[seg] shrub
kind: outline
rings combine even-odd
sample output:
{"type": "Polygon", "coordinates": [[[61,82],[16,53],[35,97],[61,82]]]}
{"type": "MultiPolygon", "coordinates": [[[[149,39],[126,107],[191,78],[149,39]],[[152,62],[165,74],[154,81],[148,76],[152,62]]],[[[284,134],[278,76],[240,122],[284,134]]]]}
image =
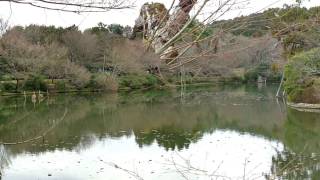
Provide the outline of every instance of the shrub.
{"type": "Polygon", "coordinates": [[[158,78],[153,75],[147,75],[146,78],[146,83],[145,81],[144,86],[155,86],[160,83],[159,82],[158,78]]]}
{"type": "Polygon", "coordinates": [[[278,64],[273,64],[269,65],[265,64],[259,64],[259,65],[245,72],[244,77],[244,81],[249,82],[255,82],[257,81],[259,76],[262,76],[267,78],[267,81],[274,82],[278,82],[282,79],[281,78],[280,68],[278,64]]]}
{"type": "Polygon", "coordinates": [[[58,92],[65,92],[66,90],[66,84],[64,80],[57,80],[55,83],[55,87],[58,92]]]}
{"type": "Polygon", "coordinates": [[[98,90],[116,91],[118,90],[118,83],[115,78],[110,75],[101,73],[93,75],[88,86],[89,87],[98,90]]]}
{"type": "Polygon", "coordinates": [[[8,92],[12,92],[16,91],[16,83],[13,81],[10,81],[1,83],[0,84],[1,91],[8,92]]]}
{"type": "Polygon", "coordinates": [[[81,89],[85,87],[89,84],[91,76],[90,72],[88,72],[88,70],[81,66],[77,65],[73,63],[68,63],[66,66],[67,72],[68,70],[67,77],[72,85],[76,87],[77,89],[81,89]]]}
{"type": "Polygon", "coordinates": [[[147,74],[149,75],[127,75],[120,78],[120,86],[124,87],[128,87],[132,89],[136,89],[148,87],[152,87],[156,86],[159,82],[157,78],[155,76],[151,75],[147,74]]]}
{"type": "Polygon", "coordinates": [[[270,82],[280,82],[282,77],[282,74],[278,72],[279,73],[273,73],[269,75],[267,80],[270,82]]]}
{"type": "Polygon", "coordinates": [[[316,48],[306,52],[298,54],[291,58],[288,65],[285,68],[285,75],[286,79],[284,85],[285,90],[288,96],[288,100],[294,102],[303,102],[308,103],[318,101],[320,104],[320,97],[318,100],[319,95],[310,93],[310,92],[318,92],[316,91],[310,91],[310,89],[318,89],[317,84],[315,82],[318,77],[320,73],[320,48],[316,48]],[[310,94],[307,99],[306,94],[310,94]],[[307,90],[309,93],[306,93],[307,90]]]}
{"type": "Polygon", "coordinates": [[[279,64],[275,63],[272,63],[271,65],[271,69],[272,73],[276,74],[280,72],[280,68],[281,69],[279,64]]]}
{"type": "Polygon", "coordinates": [[[139,76],[127,75],[126,76],[122,76],[120,81],[120,85],[123,87],[128,87],[134,89],[142,88],[141,87],[143,83],[143,79],[139,76]]]}
{"type": "Polygon", "coordinates": [[[246,82],[256,82],[258,78],[259,73],[258,72],[256,68],[254,68],[249,70],[245,73],[244,78],[246,82]]]}
{"type": "Polygon", "coordinates": [[[1,76],[0,80],[7,81],[14,80],[14,77],[13,76],[9,74],[4,74],[6,75],[1,76]]]}
{"type": "Polygon", "coordinates": [[[45,81],[45,78],[43,76],[37,75],[33,75],[29,77],[25,82],[23,86],[23,89],[26,90],[33,90],[33,91],[37,90],[46,91],[47,89],[47,85],[45,81]]]}

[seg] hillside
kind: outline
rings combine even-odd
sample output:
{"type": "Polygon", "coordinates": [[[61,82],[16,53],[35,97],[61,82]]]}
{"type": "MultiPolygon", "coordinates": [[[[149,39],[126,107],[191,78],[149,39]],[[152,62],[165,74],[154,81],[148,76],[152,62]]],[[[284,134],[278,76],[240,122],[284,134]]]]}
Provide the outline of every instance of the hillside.
{"type": "MultiPolygon", "coordinates": [[[[2,92],[16,92],[53,89],[64,91],[69,89],[78,90],[86,89],[91,90],[99,89],[110,90],[118,90],[118,88],[143,88],[162,85],[166,83],[179,84],[181,73],[187,83],[203,82],[212,80],[226,82],[232,81],[241,82],[256,82],[259,76],[269,81],[280,81],[284,65],[288,63],[287,59],[289,59],[296,54],[319,46],[320,39],[319,26],[320,7],[315,7],[310,9],[288,6],[281,9],[270,9],[264,12],[236,18],[231,20],[218,21],[208,27],[204,35],[209,36],[216,32],[222,32],[216,47],[216,52],[197,58],[197,60],[187,63],[183,67],[183,74],[180,65],[170,66],[146,49],[141,38],[134,40],[127,39],[130,28],[115,24],[107,25],[100,23],[96,26],[82,32],[75,26],[65,28],[50,26],[31,25],[24,27],[18,26],[10,28],[0,38],[0,75],[2,92]]],[[[190,56],[196,56],[199,51],[211,45],[212,40],[199,42],[186,53],[190,56]]]]}

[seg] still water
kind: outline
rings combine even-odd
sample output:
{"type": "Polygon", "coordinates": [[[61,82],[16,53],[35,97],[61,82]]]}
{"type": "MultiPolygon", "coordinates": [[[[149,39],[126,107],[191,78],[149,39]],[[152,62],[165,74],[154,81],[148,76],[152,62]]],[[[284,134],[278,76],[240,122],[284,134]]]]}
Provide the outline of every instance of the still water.
{"type": "Polygon", "coordinates": [[[1,179],[10,180],[21,179],[25,180],[52,179],[84,180],[91,179],[112,180],[143,179],[147,180],[212,179],[253,179],[320,179],[320,114],[314,113],[301,112],[288,108],[281,102],[277,101],[274,97],[276,86],[270,85],[263,87],[235,85],[188,89],[182,94],[178,91],[167,91],[169,90],[110,94],[53,95],[40,102],[32,103],[31,98],[15,97],[1,97],[0,102],[0,141],[8,143],[25,142],[21,144],[0,146],[0,165],[1,179]]]}

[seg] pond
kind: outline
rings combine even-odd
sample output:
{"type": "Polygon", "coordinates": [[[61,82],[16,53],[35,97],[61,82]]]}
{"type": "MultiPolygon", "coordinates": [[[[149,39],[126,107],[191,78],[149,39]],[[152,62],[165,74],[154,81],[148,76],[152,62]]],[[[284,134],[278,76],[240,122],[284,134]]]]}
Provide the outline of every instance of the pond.
{"type": "Polygon", "coordinates": [[[63,179],[80,180],[95,179],[102,180],[153,179],[157,180],[204,179],[320,179],[320,114],[307,112],[301,112],[287,108],[284,103],[275,99],[276,85],[269,85],[262,87],[254,85],[230,85],[186,89],[182,94],[179,90],[164,90],[110,94],[51,95],[40,102],[31,103],[31,97],[0,97],[0,141],[7,143],[20,143],[22,144],[0,146],[0,165],[1,179],[9,180],[26,179],[63,179]]]}

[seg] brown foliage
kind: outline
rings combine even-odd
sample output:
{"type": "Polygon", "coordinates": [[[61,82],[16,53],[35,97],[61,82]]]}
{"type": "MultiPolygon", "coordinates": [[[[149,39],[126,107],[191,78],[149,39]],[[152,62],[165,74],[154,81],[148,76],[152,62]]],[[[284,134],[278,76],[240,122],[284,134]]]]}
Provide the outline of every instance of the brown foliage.
{"type": "Polygon", "coordinates": [[[88,33],[83,33],[76,31],[70,31],[65,34],[63,38],[65,44],[69,51],[69,59],[73,62],[75,62],[82,65],[87,65],[93,61],[95,61],[97,57],[98,49],[98,41],[96,35],[95,35],[88,33]]]}
{"type": "Polygon", "coordinates": [[[8,61],[10,71],[16,78],[20,78],[30,72],[34,72],[35,73],[41,71],[41,70],[45,64],[45,58],[44,60],[45,52],[45,48],[39,45],[33,44],[27,41],[26,37],[23,34],[18,28],[15,28],[5,34],[2,38],[1,43],[3,54],[2,54],[8,61]]]}
{"type": "Polygon", "coordinates": [[[83,67],[72,62],[68,62],[65,64],[66,74],[66,78],[69,79],[71,84],[80,89],[85,87],[89,83],[91,76],[91,75],[86,68],[83,67]]]}
{"type": "Polygon", "coordinates": [[[135,40],[133,41],[121,38],[117,41],[113,43],[111,62],[120,72],[128,73],[141,74],[145,74],[150,67],[160,66],[160,61],[159,57],[152,52],[146,51],[144,47],[142,42],[139,40],[135,40]]]}

